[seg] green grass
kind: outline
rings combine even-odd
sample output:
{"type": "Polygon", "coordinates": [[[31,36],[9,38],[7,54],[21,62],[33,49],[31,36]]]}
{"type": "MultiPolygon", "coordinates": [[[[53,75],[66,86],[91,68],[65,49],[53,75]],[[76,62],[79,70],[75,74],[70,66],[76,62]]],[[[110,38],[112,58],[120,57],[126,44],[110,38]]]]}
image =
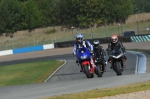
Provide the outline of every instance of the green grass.
{"type": "Polygon", "coordinates": [[[43,61],[33,62],[25,63],[10,65],[4,66],[0,66],[0,86],[5,86],[16,85],[27,84],[40,83],[45,81],[59,66],[63,64],[63,61],[59,61],[53,60],[52,61],[46,60],[47,61],[43,61]]]}

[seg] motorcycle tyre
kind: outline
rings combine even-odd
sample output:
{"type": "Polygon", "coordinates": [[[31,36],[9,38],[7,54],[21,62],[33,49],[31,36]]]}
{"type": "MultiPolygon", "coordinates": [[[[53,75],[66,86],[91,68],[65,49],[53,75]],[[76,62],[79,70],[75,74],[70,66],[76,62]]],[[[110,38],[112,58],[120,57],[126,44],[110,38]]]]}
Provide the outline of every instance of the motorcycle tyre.
{"type": "Polygon", "coordinates": [[[119,61],[115,61],[117,62],[114,62],[114,67],[113,68],[117,75],[118,76],[122,75],[122,70],[119,69],[122,68],[121,63],[119,61]]]}
{"type": "Polygon", "coordinates": [[[92,73],[91,76],[92,79],[94,77],[94,73],[92,73]]]}
{"type": "Polygon", "coordinates": [[[101,67],[98,65],[97,68],[96,72],[98,73],[96,73],[98,77],[102,77],[101,67]]]}
{"type": "Polygon", "coordinates": [[[85,73],[87,78],[92,78],[88,68],[88,65],[84,65],[83,68],[84,73],[85,73]]]}

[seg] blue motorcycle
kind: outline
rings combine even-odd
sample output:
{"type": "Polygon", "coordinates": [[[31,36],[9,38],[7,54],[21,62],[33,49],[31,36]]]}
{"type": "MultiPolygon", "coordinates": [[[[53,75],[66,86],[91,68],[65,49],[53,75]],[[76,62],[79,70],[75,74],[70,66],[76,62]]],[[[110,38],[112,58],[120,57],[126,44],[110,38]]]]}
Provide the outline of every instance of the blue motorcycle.
{"type": "Polygon", "coordinates": [[[90,63],[90,59],[91,57],[90,53],[86,47],[82,47],[78,49],[77,53],[77,57],[81,66],[81,68],[84,74],[86,74],[86,77],[89,78],[93,78],[94,76],[94,66],[90,63]]]}

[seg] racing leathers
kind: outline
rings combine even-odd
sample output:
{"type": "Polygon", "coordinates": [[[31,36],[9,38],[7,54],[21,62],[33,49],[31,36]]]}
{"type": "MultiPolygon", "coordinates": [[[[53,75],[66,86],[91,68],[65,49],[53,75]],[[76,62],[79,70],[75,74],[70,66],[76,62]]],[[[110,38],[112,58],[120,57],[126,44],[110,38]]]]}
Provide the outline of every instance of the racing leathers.
{"type": "Polygon", "coordinates": [[[105,57],[106,59],[106,54],[102,46],[98,45],[97,47],[93,47],[93,51],[95,60],[96,62],[96,58],[99,58],[103,65],[102,70],[103,72],[107,71],[105,69],[105,67],[107,63],[105,57]]]}

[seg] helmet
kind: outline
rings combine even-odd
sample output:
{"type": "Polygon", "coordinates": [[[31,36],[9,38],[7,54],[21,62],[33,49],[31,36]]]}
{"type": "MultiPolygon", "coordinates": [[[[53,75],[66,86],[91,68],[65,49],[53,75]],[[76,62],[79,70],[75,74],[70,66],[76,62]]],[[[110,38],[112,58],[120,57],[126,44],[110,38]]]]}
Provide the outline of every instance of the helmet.
{"type": "Polygon", "coordinates": [[[100,44],[99,40],[94,40],[93,42],[94,48],[98,48],[99,44],[100,44]]]}
{"type": "Polygon", "coordinates": [[[78,44],[82,43],[83,39],[83,35],[81,34],[76,34],[76,39],[77,43],[80,43],[78,44]]]}
{"type": "Polygon", "coordinates": [[[112,35],[111,38],[111,42],[113,43],[117,43],[118,41],[118,36],[116,35],[112,35]]]}

